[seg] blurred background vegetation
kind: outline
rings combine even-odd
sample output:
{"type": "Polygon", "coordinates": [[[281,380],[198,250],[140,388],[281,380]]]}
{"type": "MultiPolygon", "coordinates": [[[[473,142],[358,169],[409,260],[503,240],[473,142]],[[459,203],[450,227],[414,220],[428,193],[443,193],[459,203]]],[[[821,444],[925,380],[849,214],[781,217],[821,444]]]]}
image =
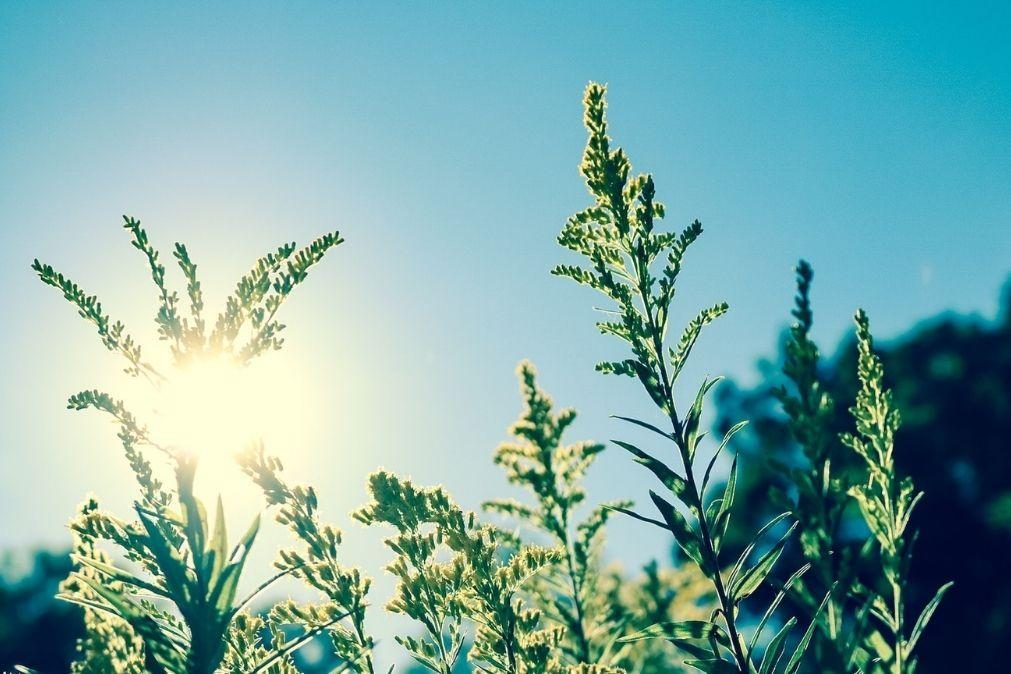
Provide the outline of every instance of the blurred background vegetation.
{"type": "MultiPolygon", "coordinates": [[[[920,533],[912,575],[914,604],[923,604],[938,585],[953,579],[956,584],[932,622],[929,637],[921,645],[921,674],[1003,671],[998,658],[1011,634],[1011,578],[1006,570],[1011,557],[1011,294],[1011,282],[1004,289],[999,316],[991,321],[948,313],[922,322],[897,339],[879,344],[888,379],[905,420],[897,440],[897,464],[927,495],[914,519],[920,533]],[[956,648],[970,629],[973,634],[973,649],[956,648]]],[[[53,599],[58,584],[70,570],[69,558],[63,552],[45,551],[7,551],[0,564],[0,671],[10,670],[14,664],[28,664],[44,672],[67,672],[81,626],[79,609],[53,599]]],[[[725,384],[720,395],[717,426],[727,426],[736,419],[751,418],[750,430],[734,439],[742,460],[739,513],[751,522],[732,531],[751,531],[775,513],[769,490],[788,488],[783,476],[769,463],[770,459],[789,464],[801,460],[774,392],[782,385],[783,338],[775,356],[760,361],[761,381],[754,389],[725,384]]],[[[846,341],[823,359],[823,380],[837,402],[835,421],[838,431],[849,429],[848,405],[857,391],[854,343],[846,341]]],[[[801,564],[798,550],[792,550],[793,558],[776,567],[788,572],[801,564]]],[[[842,453],[834,463],[836,469],[855,459],[842,453]]],[[[854,527],[850,534],[858,540],[866,533],[854,527]]],[[[826,356],[833,351],[822,344],[826,356]]]]}
{"type": "MultiPolygon", "coordinates": [[[[918,673],[931,674],[951,672],[1006,672],[1006,643],[1011,634],[1011,584],[1006,565],[1011,556],[1011,299],[1011,281],[1003,292],[1000,312],[994,321],[948,313],[924,321],[896,340],[877,344],[884,362],[887,385],[891,387],[904,421],[896,439],[896,458],[899,474],[909,475],[926,495],[912,520],[920,533],[911,570],[912,605],[924,606],[938,586],[952,579],[956,583],[933,618],[928,636],[920,645],[918,673]],[[971,629],[973,648],[958,647],[971,629]]],[[[802,460],[774,392],[785,383],[782,373],[784,335],[776,357],[761,362],[762,382],[750,390],[727,384],[720,393],[718,426],[727,427],[740,418],[751,419],[750,431],[734,438],[741,460],[738,512],[754,528],[777,512],[769,495],[789,487],[781,471],[770,465],[770,459],[790,466],[802,460]]],[[[823,357],[822,381],[836,402],[833,424],[838,432],[851,430],[849,410],[857,390],[855,341],[845,341],[831,357],[823,357]]],[[[831,458],[835,475],[860,461],[853,452],[843,451],[831,458]]],[[[801,565],[800,553],[795,547],[790,558],[776,566],[781,572],[801,565]]],[[[848,532],[855,541],[863,538],[867,531],[854,527],[848,532]]],[[[749,526],[738,526],[733,531],[750,531],[749,526]]],[[[821,344],[826,356],[832,351],[821,344]]]]}

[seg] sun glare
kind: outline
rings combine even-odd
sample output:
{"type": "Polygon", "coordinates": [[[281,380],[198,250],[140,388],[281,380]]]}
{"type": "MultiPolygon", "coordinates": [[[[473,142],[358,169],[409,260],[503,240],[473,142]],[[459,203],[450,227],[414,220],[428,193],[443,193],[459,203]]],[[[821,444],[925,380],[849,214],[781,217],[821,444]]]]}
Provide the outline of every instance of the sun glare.
{"type": "Polygon", "coordinates": [[[270,382],[259,376],[255,367],[242,367],[227,355],[196,360],[177,370],[160,392],[155,411],[158,422],[157,435],[176,450],[191,454],[199,458],[230,457],[267,433],[277,416],[270,406],[270,382]]]}
{"type": "Polygon", "coordinates": [[[236,455],[261,440],[270,454],[279,457],[290,469],[302,465],[305,453],[319,441],[315,397],[309,390],[312,384],[304,369],[304,361],[289,354],[279,353],[258,359],[246,367],[238,364],[232,356],[225,354],[197,358],[182,366],[161,368],[167,379],[157,388],[135,379],[135,387],[125,399],[147,427],[154,442],[176,454],[188,455],[198,460],[197,493],[204,500],[224,495],[232,506],[256,505],[260,498],[259,491],[242,472],[236,462],[236,455]]]}

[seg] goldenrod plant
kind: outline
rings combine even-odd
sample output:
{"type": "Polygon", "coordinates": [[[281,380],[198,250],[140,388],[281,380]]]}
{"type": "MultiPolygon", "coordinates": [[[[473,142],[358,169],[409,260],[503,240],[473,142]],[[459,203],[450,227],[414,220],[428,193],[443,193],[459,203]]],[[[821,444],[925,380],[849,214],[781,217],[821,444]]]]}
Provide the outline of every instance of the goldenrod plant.
{"type": "Polygon", "coordinates": [[[577,521],[577,511],[587,498],[582,478],[604,446],[594,442],[563,443],[563,435],[577,416],[571,407],[555,412],[550,397],[537,386],[534,365],[524,361],[518,369],[525,410],[510,430],[516,441],[499,445],[494,460],[505,468],[509,481],[530,491],[533,500],[501,499],[487,502],[484,509],[503,516],[518,528],[510,530],[480,522],[476,514],[463,511],[442,487],[422,488],[387,471],[378,471],[369,478],[370,502],[353,515],[365,524],[393,526],[396,533],[385,541],[396,556],[386,569],[399,581],[386,610],[410,617],[423,628],[421,636],[397,636],[397,640],[415,661],[427,669],[442,674],[457,671],[464,649],[472,666],[483,671],[510,674],[524,672],[590,673],[623,671],[649,673],[681,670],[660,642],[641,640],[622,644],[620,638],[673,615],[703,616],[712,602],[708,588],[692,570],[659,569],[655,563],[647,566],[641,579],[631,578],[620,569],[604,567],[601,561],[602,532],[610,513],[627,502],[593,506],[585,517],[577,521]]]}
{"type": "MultiPolygon", "coordinates": [[[[193,491],[200,460],[196,451],[163,443],[119,399],[98,390],[87,390],[69,397],[69,409],[95,409],[109,415],[119,427],[119,438],[140,490],[131,519],[105,512],[91,499],[70,525],[78,541],[75,559],[79,568],[65,584],[62,597],[85,607],[87,633],[80,643],[81,657],[74,671],[212,674],[217,671],[274,672],[291,670],[293,651],[316,635],[329,631],[337,651],[353,670],[370,670],[367,652],[370,642],[360,629],[360,605],[368,583],[334,562],[339,533],[315,522],[315,493],[303,488],[289,489],[274,476],[281,465],[259,457],[246,464],[268,494],[267,505],[279,508],[278,519],[290,524],[311,550],[309,557],[282,551],[277,571],[249,596],[238,596],[239,582],[261,523],[257,516],[240,538],[230,544],[220,497],[211,515],[193,491]],[[288,575],[298,576],[328,596],[318,605],[278,604],[262,619],[247,614],[252,600],[275,580],[288,575]],[[173,484],[164,484],[153,455],[172,471],[173,484]],[[99,545],[110,543],[129,564],[116,563],[99,545]],[[259,646],[260,625],[274,634],[269,650],[259,646]],[[293,627],[299,635],[288,640],[282,627],[293,627]],[[340,576],[335,590],[332,577],[319,580],[321,573],[340,576]]],[[[208,329],[197,268],[184,245],[176,244],[174,256],[186,281],[189,315],[185,315],[177,292],[168,288],[165,268],[140,221],[127,217],[124,225],[135,247],[144,255],[158,295],[156,321],[160,338],[169,344],[173,372],[206,358],[221,358],[242,366],[268,351],[281,348],[283,327],[276,315],[286,299],[330,249],[343,242],[338,233],[326,234],[303,248],[288,243],[257,261],[251,271],[240,279],[212,328],[208,329]]],[[[36,260],[32,267],[44,283],[56,287],[97,330],[105,347],[127,359],[127,374],[146,378],[155,388],[166,384],[173,377],[149,362],[121,322],[111,320],[98,300],[70,279],[36,260]]]]}
{"type": "Polygon", "coordinates": [[[814,591],[834,588],[823,612],[818,615],[811,659],[819,672],[912,672],[915,666],[912,650],[951,583],[941,587],[908,633],[905,626],[905,574],[911,561],[915,531],[909,528],[910,517],[921,495],[907,478],[898,478],[894,462],[894,437],[901,419],[883,382],[884,372],[880,359],[875,355],[867,316],[861,311],[856,314],[859,392],[851,412],[858,433],[837,435],[831,429],[834,402],[820,381],[818,348],[810,336],[813,320],[810,298],[813,270],[804,260],[797,266],[797,293],[793,315],[796,319],[785,347],[784,372],[794,391],[783,388],[777,393],[805,460],[799,467],[774,462],[774,468],[789,477],[794,496],[779,492],[778,501],[792,505],[799,524],[801,551],[815,571],[792,585],[791,597],[802,610],[812,614],[819,602],[814,591]],[[840,539],[840,532],[854,503],[871,534],[859,546],[840,539]],[[853,450],[861,457],[865,470],[857,473],[833,470],[832,458],[853,450]],[[883,578],[865,578],[860,568],[870,566],[883,570],[883,578]],[[876,588],[883,580],[887,591],[882,594],[876,588]]]}
{"type": "MultiPolygon", "coordinates": [[[[760,530],[735,562],[721,558],[721,543],[732,516],[737,467],[735,460],[724,488],[716,496],[709,496],[715,462],[741,424],[730,429],[703,470],[699,470],[704,401],[719,379],[703,381],[686,413],[679,411],[675,397],[680,375],[703,329],[729,309],[723,301],[703,310],[689,322],[676,344],[667,344],[671,308],[685,253],[703,231],[697,220],[679,233],[656,229],[665,212],[650,174],[631,175],[631,163],[622,149],[613,149],[607,132],[605,87],[590,83],[584,96],[584,121],[589,137],[580,167],[594,204],[570,218],[557,241],[585,258],[588,266],[558,265],[553,273],[589,286],[605,295],[615,307],[597,326],[602,333],[615,336],[630,346],[631,358],[596,365],[602,373],[637,378],[663,417],[664,429],[638,418],[618,417],[631,424],[649,430],[675,449],[681,466],[672,467],[631,442],[615,441],[654,474],[669,495],[650,490],[649,494],[660,515],[660,520],[623,508],[617,509],[671,533],[684,556],[712,581],[718,605],[708,620],[661,623],[638,636],[668,638],[691,656],[689,664],[705,672],[775,672],[795,622],[787,622],[773,638],[760,661],[756,659],[760,639],[783,595],[779,594],[767,606],[750,641],[743,636],[740,604],[758,590],[782,553],[794,527],[782,533],[778,526],[790,517],[788,511],[776,517],[760,530]],[[774,536],[772,544],[765,543],[766,536],[774,536]]],[[[812,621],[782,667],[787,674],[797,671],[818,620],[812,621]]],[[[791,577],[791,583],[806,570],[805,566],[791,577]]]]}
{"type": "Polygon", "coordinates": [[[802,260],[796,267],[797,294],[792,314],[796,321],[791,328],[785,348],[784,372],[790,384],[777,391],[791,431],[804,453],[800,466],[773,461],[772,469],[788,477],[793,494],[774,489],[773,498],[783,507],[791,508],[798,522],[798,538],[802,555],[811,565],[813,571],[793,584],[791,599],[810,615],[818,607],[822,593],[835,586],[821,614],[811,648],[811,658],[822,672],[848,674],[867,665],[882,650],[887,650],[881,636],[868,621],[870,605],[865,601],[853,602],[860,593],[857,563],[875,552],[872,538],[858,550],[840,539],[847,510],[853,501],[848,492],[856,477],[851,473],[836,469],[832,460],[846,450],[830,426],[835,402],[822,384],[819,371],[819,349],[811,338],[813,319],[810,294],[814,273],[810,264],[802,260]]]}
{"type": "Polygon", "coordinates": [[[314,487],[301,485],[291,486],[281,478],[283,466],[279,459],[266,455],[262,443],[256,443],[238,458],[242,468],[262,490],[266,503],[276,509],[275,521],[288,528],[300,544],[300,548],[282,549],[275,565],[279,571],[275,578],[286,575],[299,579],[320,593],[326,600],[323,604],[307,607],[291,602],[275,606],[273,623],[303,625],[304,633],[294,647],[300,646],[323,629],[328,632],[335,653],[349,670],[371,673],[374,669],[371,651],[374,644],[365,627],[365,614],[371,579],[356,568],[346,566],[339,560],[338,549],[341,542],[341,530],[320,521],[318,514],[318,499],[314,487]],[[283,613],[277,613],[279,606],[283,607],[283,613]]]}
{"type": "Polygon", "coordinates": [[[952,582],[941,586],[910,627],[907,621],[906,577],[912,557],[916,534],[910,526],[910,519],[923,493],[916,490],[911,480],[897,475],[894,459],[894,436],[901,423],[900,415],[893,402],[891,391],[884,386],[884,367],[874,351],[868,316],[861,309],[855,317],[858,352],[858,374],[861,386],[851,411],[856,425],[856,434],[844,434],[841,440],[866,462],[867,479],[850,487],[849,492],[859,506],[863,518],[880,548],[880,555],[885,591],[868,588],[871,613],[890,636],[890,656],[883,662],[873,662],[874,669],[894,674],[908,674],[916,670],[915,646],[952,582]]]}
{"type": "MultiPolygon", "coordinates": [[[[834,404],[820,380],[809,295],[813,272],[804,262],[798,268],[798,290],[781,401],[804,457],[801,465],[779,466],[796,488],[771,500],[783,509],[756,532],[740,535],[734,518],[736,484],[744,467],[734,458],[723,480],[721,458],[745,422],[737,423],[716,443],[705,442],[704,407],[719,379],[707,379],[684,396],[682,373],[704,329],[729,309],[722,301],[696,313],[675,341],[668,338],[673,302],[686,253],[703,232],[697,220],[678,233],[660,227],[665,213],[650,174],[633,175],[628,157],[608,137],[604,86],[590,83],[583,99],[588,140],[580,168],[594,202],[568,220],[558,241],[585,260],[552,270],[602,293],[611,303],[597,328],[627,344],[629,357],[598,364],[598,371],[637,379],[656,410],[656,418],[616,417],[661,443],[656,451],[626,439],[612,441],[657,479],[648,496],[659,515],[646,514],[626,500],[593,504],[584,481],[605,444],[567,440],[577,412],[555,407],[528,361],[518,367],[523,410],[493,458],[524,497],[486,500],[487,521],[459,506],[443,486],[423,487],[381,468],[368,477],[368,502],[351,515],[362,524],[386,528],[396,587],[384,610],[411,619],[415,629],[395,639],[416,665],[437,674],[478,671],[494,674],[653,674],[693,670],[716,674],[795,674],[802,671],[874,674],[914,674],[916,644],[949,586],[943,586],[910,626],[906,582],[915,536],[910,520],[921,494],[896,472],[893,454],[899,416],[886,387],[865,314],[857,313],[860,391],[852,410],[857,432],[839,437],[827,422],[834,404]],[[651,563],[636,574],[606,562],[605,532],[617,512],[663,530],[677,551],[675,567],[651,563]],[[857,511],[871,534],[856,547],[838,537],[846,517],[857,511]],[[861,456],[863,468],[843,474],[831,462],[842,450],[861,456]],[[789,545],[797,545],[806,563],[796,569],[774,570],[789,545]],[[880,578],[866,573],[876,561],[880,578]]],[[[201,453],[164,437],[124,400],[93,388],[69,397],[71,410],[96,409],[112,419],[138,489],[130,515],[108,513],[90,496],[71,522],[75,567],[60,596],[83,607],[85,630],[72,671],[81,674],[297,674],[296,651],[315,638],[328,645],[335,672],[369,674],[394,668],[376,663],[375,642],[367,626],[382,608],[370,603],[371,579],[341,559],[342,531],[320,518],[318,491],[289,478],[280,460],[255,439],[235,454],[239,469],[263,495],[261,511],[236,540],[225,530],[224,493],[211,510],[196,495],[201,453]],[[290,532],[294,543],[279,550],[276,563],[249,583],[248,556],[261,528],[261,514],[290,532]],[[286,599],[255,613],[252,605],[282,579],[297,581],[315,597],[305,602],[286,599]]],[[[205,314],[203,288],[187,248],[177,243],[173,254],[185,283],[185,300],[168,286],[166,270],[140,221],[126,217],[125,228],[144,258],[157,293],[157,332],[169,350],[169,368],[158,367],[121,323],[112,320],[96,297],[37,259],[32,267],[43,282],[58,289],[97,330],[104,346],[126,360],[126,372],[159,389],[190,368],[218,360],[240,370],[283,343],[279,309],[312,268],[344,239],[332,232],[301,248],[288,243],[256,261],[212,322],[205,314]]]]}
{"type": "Polygon", "coordinates": [[[423,638],[405,637],[397,638],[415,660],[433,672],[451,673],[463,647],[463,621],[469,622],[475,631],[468,658],[481,671],[511,674],[560,671],[557,647],[562,637],[560,629],[541,626],[541,612],[524,600],[521,589],[531,578],[559,560],[559,551],[540,546],[519,544],[507,534],[477,520],[475,514],[462,511],[441,487],[421,488],[386,471],[379,471],[368,479],[372,501],[354,514],[363,523],[393,525],[398,533],[386,543],[398,556],[388,568],[399,580],[395,595],[387,607],[390,611],[410,616],[426,629],[423,638]]]}
{"type": "Polygon", "coordinates": [[[528,490],[535,497],[532,506],[514,499],[491,500],[485,504],[485,509],[506,515],[540,535],[562,554],[563,563],[541,588],[541,601],[552,621],[564,628],[561,646],[566,661],[572,664],[612,664],[618,656],[616,640],[622,630],[619,618],[601,595],[600,551],[604,527],[613,507],[631,507],[629,501],[595,506],[583,521],[576,521],[576,511],[587,498],[582,479],[604,446],[594,442],[562,443],[563,434],[576,419],[576,412],[570,407],[553,414],[553,401],[536,385],[536,371],[531,363],[520,364],[519,375],[525,407],[521,417],[510,429],[517,442],[504,443],[496,450],[494,460],[505,469],[509,481],[528,490]]]}
{"type": "Polygon", "coordinates": [[[484,509],[507,516],[509,523],[515,523],[522,538],[545,541],[559,551],[561,560],[530,580],[529,589],[535,604],[543,610],[544,620],[561,628],[561,661],[571,667],[617,667],[629,672],[658,672],[675,670],[670,649],[660,640],[621,641],[621,637],[634,634],[660,620],[703,617],[713,603],[709,587],[694,569],[660,569],[655,562],[648,564],[638,579],[619,568],[605,568],[602,558],[605,526],[614,509],[631,507],[631,502],[623,501],[587,506],[584,478],[605,445],[589,441],[566,444],[562,439],[578,415],[572,407],[555,412],[552,398],[538,386],[534,364],[524,360],[517,369],[524,409],[509,431],[514,439],[497,447],[494,461],[505,469],[509,482],[527,491],[533,500],[501,499],[485,502],[484,509]],[[589,510],[580,520],[580,508],[589,510]]]}

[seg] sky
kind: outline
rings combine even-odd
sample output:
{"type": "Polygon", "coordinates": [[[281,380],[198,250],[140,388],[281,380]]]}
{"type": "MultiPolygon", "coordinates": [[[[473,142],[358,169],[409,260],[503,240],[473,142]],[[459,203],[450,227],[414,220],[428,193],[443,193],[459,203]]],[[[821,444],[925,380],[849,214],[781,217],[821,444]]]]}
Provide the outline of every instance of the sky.
{"type": "MultiPolygon", "coordinates": [[[[284,307],[288,348],[264,360],[273,386],[265,391],[287,415],[268,443],[297,479],[318,487],[324,515],[347,531],[346,559],[382,575],[382,534],[351,522],[347,513],[365,502],[365,477],[379,466],[447,487],[466,508],[511,491],[490,456],[521,408],[513,370],[522,358],[533,359],[555,400],[582,412],[571,439],[629,437],[609,414],[651,415],[650,404],[630,380],[610,380],[593,372],[594,363],[622,352],[593,328],[595,294],[547,274],[553,264],[574,259],[554,242],[567,216],[589,204],[577,167],[585,139],[580,120],[582,89],[591,79],[609,84],[611,134],[639,170],[652,172],[672,228],[700,219],[707,231],[689,254],[674,315],[685,323],[701,307],[726,299],[732,311],[706,332],[682,381],[720,374],[750,384],[789,320],[795,261],[803,256],[815,266],[815,335],[831,353],[861,305],[884,340],[946,309],[993,318],[1011,263],[1011,11],[1006,3],[379,3],[40,3],[0,3],[0,369],[1,547],[61,546],[69,539],[64,524],[87,492],[123,513],[132,499],[128,469],[107,420],[64,410],[66,395],[95,386],[115,393],[133,386],[87,325],[28,269],[36,256],[72,276],[149,343],[156,300],[142,260],[120,227],[122,213],[139,217],[167,259],[174,241],[185,241],[204,275],[212,308],[257,256],[288,240],[302,242],[337,228],[345,238],[284,307]]],[[[651,484],[645,471],[611,447],[589,476],[590,499],[642,498],[651,484]]],[[[669,542],[625,520],[612,525],[610,554],[633,564],[667,555],[669,542]]],[[[209,487],[240,491],[238,479],[208,477],[209,487]]],[[[273,532],[259,553],[269,561],[273,532]]]]}

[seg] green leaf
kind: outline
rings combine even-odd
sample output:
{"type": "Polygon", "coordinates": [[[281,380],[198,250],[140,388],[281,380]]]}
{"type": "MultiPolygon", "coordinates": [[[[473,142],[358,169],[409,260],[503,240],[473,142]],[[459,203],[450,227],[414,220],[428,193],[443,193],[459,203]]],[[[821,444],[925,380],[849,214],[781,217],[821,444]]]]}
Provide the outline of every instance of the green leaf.
{"type": "Polygon", "coordinates": [[[610,510],[624,514],[640,521],[652,524],[664,530],[668,530],[667,525],[663,522],[642,515],[624,507],[615,505],[605,504],[603,507],[610,510]]]}
{"type": "Polygon", "coordinates": [[[697,535],[679,511],[670,503],[650,489],[649,494],[660,512],[669,531],[673,534],[676,541],[685,554],[700,566],[705,567],[697,535]]]}
{"type": "Polygon", "coordinates": [[[749,643],[749,651],[754,649],[766,625],[795,582],[811,568],[812,564],[808,563],[801,567],[789,577],[766,610],[757,627],[749,643]]]}
{"type": "Polygon", "coordinates": [[[208,583],[213,586],[227,560],[228,551],[227,546],[227,534],[221,497],[219,494],[216,504],[215,524],[209,544],[209,556],[208,583]]]}
{"type": "Polygon", "coordinates": [[[686,660],[685,664],[708,674],[740,674],[740,671],[736,665],[721,659],[708,659],[704,660],[686,660]]]}
{"type": "Polygon", "coordinates": [[[953,582],[949,582],[938,589],[934,596],[923,609],[912,629],[909,640],[905,647],[905,652],[907,659],[911,655],[919,639],[939,605],[944,596],[953,585],[953,582]]]}
{"type": "Polygon", "coordinates": [[[673,440],[673,436],[670,434],[649,423],[633,418],[616,415],[612,417],[641,427],[642,427],[655,433],[668,440],[673,440]]]}
{"type": "Polygon", "coordinates": [[[618,643],[628,643],[648,639],[660,638],[673,641],[692,640],[707,640],[714,636],[722,642],[730,643],[727,636],[717,625],[708,621],[696,620],[684,620],[686,621],[664,622],[655,624],[631,635],[618,639],[618,643]]]}
{"type": "Polygon", "coordinates": [[[76,578],[87,585],[111,606],[117,615],[128,623],[145,644],[145,667],[154,674],[170,674],[184,670],[184,655],[173,645],[172,641],[162,630],[157,623],[144,607],[138,604],[125,595],[114,590],[108,586],[89,577],[78,575],[76,578]]]}
{"type": "Polygon", "coordinates": [[[182,556],[166,538],[161,530],[148,514],[140,508],[136,508],[138,516],[147,533],[145,543],[155,557],[160,572],[164,575],[166,588],[177,604],[189,602],[193,597],[189,581],[188,569],[182,556]]]}
{"type": "Polygon", "coordinates": [[[712,307],[704,309],[691,321],[685,329],[680,339],[676,350],[670,349],[671,363],[671,369],[670,380],[672,384],[678,377],[689,355],[703,328],[717,318],[723,315],[730,308],[725,301],[712,307]]]}
{"type": "Polygon", "coordinates": [[[821,614],[827,605],[832,593],[832,588],[826,594],[814,615],[807,629],[798,644],[787,664],[784,670],[783,674],[794,674],[799,670],[803,656],[809,645],[821,614]]]}
{"type": "Polygon", "coordinates": [[[669,412],[669,404],[664,391],[662,384],[653,369],[636,360],[631,360],[630,363],[643,386],[655,404],[666,413],[669,412]]]}
{"type": "Polygon", "coordinates": [[[707,644],[707,647],[703,647],[689,640],[670,640],[675,647],[697,660],[705,660],[713,658],[713,653],[711,644],[707,644]]]}
{"type": "Polygon", "coordinates": [[[735,579],[731,579],[729,592],[734,602],[738,602],[750,596],[763,582],[781,555],[788,539],[798,524],[794,523],[782,538],[769,550],[764,554],[754,566],[741,574],[735,579]]]}
{"type": "Polygon", "coordinates": [[[785,519],[790,516],[791,512],[783,512],[773,518],[762,527],[753,537],[751,541],[742,552],[732,569],[728,583],[732,585],[737,577],[742,571],[746,562],[763,536],[776,525],[785,519]]]}
{"type": "Polygon", "coordinates": [[[726,486],[723,495],[720,508],[718,512],[718,517],[724,513],[729,513],[733,506],[736,490],[739,462],[739,455],[735,455],[729,474],[726,486]]]}
{"type": "Polygon", "coordinates": [[[611,440],[616,444],[635,456],[637,462],[645,466],[659,478],[662,484],[678,497],[684,493],[687,487],[685,480],[667,465],[634,445],[618,440],[611,440]]]}
{"type": "Polygon", "coordinates": [[[171,596],[165,589],[147,581],[134,574],[98,560],[93,557],[72,553],[71,557],[73,561],[82,566],[90,567],[109,577],[111,581],[127,584],[165,598],[171,598],[171,596]]]}
{"type": "Polygon", "coordinates": [[[791,617],[783,626],[772,639],[767,647],[763,656],[759,670],[759,674],[772,674],[777,666],[783,654],[785,647],[787,638],[797,623],[796,617],[791,617]]]}
{"type": "Polygon", "coordinates": [[[229,563],[225,565],[214,586],[209,593],[208,600],[216,609],[220,613],[224,613],[232,606],[242,570],[258,532],[260,524],[260,516],[257,515],[229,557],[229,563]]]}
{"type": "Polygon", "coordinates": [[[707,490],[715,464],[719,457],[728,445],[733,436],[739,431],[749,424],[747,420],[739,422],[730,428],[724,435],[723,439],[717,449],[708,463],[700,489],[700,494],[704,496],[707,490]]]}
{"type": "Polygon", "coordinates": [[[697,393],[694,401],[685,418],[683,434],[685,448],[687,449],[689,459],[693,458],[697,447],[703,405],[705,397],[712,388],[722,380],[722,377],[718,377],[711,380],[704,380],[697,393]]]}

